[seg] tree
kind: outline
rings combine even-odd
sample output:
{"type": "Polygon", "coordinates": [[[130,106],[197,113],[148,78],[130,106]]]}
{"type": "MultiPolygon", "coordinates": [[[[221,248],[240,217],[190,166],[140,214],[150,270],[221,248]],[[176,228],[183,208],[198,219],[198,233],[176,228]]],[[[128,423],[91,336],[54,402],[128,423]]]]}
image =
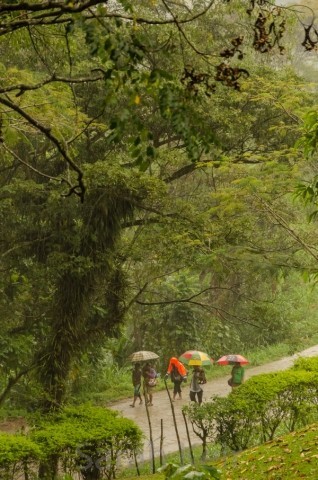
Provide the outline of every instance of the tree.
{"type": "MultiPolygon", "coordinates": [[[[42,403],[46,410],[59,407],[65,398],[72,366],[92,343],[102,342],[105,336],[118,334],[118,327],[132,305],[139,301],[149,279],[193,262],[196,272],[207,271],[202,266],[209,256],[220,257],[224,246],[247,242],[246,225],[257,225],[257,217],[247,213],[243,220],[238,219],[242,204],[229,205],[227,212],[222,209],[222,192],[217,191],[223,183],[237,181],[236,174],[231,172],[232,164],[261,166],[256,176],[260,176],[262,164],[269,159],[259,146],[266,138],[266,129],[250,127],[264,125],[271,105],[265,101],[255,114],[255,102],[239,89],[249,70],[224,62],[242,56],[239,29],[230,46],[225,41],[224,29],[220,28],[220,37],[213,41],[208,22],[221,18],[228,6],[197,1],[190,7],[163,1],[159,6],[140,3],[94,1],[77,2],[11,2],[1,6],[1,51],[12,51],[2,66],[4,81],[0,88],[1,122],[1,215],[5,232],[2,245],[2,283],[4,292],[2,311],[11,316],[5,335],[23,339],[30,334],[27,351],[13,377],[9,371],[5,390],[26,371],[33,370],[40,382],[42,403]],[[237,129],[232,128],[232,112],[245,101],[250,118],[237,129]],[[200,28],[209,42],[206,52],[197,47],[202,39],[200,28]],[[193,190],[204,184],[202,197],[193,202],[193,190]],[[127,292],[133,275],[139,290],[127,292]],[[157,250],[149,247],[157,237],[162,241],[157,250]],[[145,252],[152,262],[145,266],[145,252]],[[211,198],[210,189],[213,182],[215,193],[211,198]],[[234,88],[224,94],[224,86],[234,88]],[[129,272],[129,262],[133,262],[133,272],[129,272]],[[217,225],[212,229],[211,215],[217,225]],[[207,171],[210,178],[203,180],[207,171]],[[216,190],[215,175],[219,184],[216,190]]],[[[273,36],[266,36],[266,24],[270,19],[261,2],[255,2],[256,19],[254,49],[266,52],[281,42],[281,31],[272,29],[273,36]]],[[[287,124],[270,123],[275,131],[270,143],[271,155],[279,149],[282,134],[294,130],[293,116],[276,105],[276,112],[287,124]]],[[[287,153],[276,152],[279,169],[290,154],[292,142],[285,136],[284,143],[287,153]]],[[[248,189],[241,188],[242,196],[251,197],[248,189]]],[[[229,187],[229,196],[241,189],[229,187]]],[[[225,281],[220,273],[212,281],[225,281]]],[[[252,208],[262,202],[254,198],[252,208]]]]}

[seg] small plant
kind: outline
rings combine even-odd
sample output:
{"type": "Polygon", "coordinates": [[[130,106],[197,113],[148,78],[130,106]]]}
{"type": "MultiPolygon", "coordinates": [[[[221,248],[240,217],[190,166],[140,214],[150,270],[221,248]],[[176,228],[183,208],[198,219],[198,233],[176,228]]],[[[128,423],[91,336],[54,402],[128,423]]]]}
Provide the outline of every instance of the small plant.
{"type": "Polygon", "coordinates": [[[189,464],[182,466],[173,463],[169,463],[158,469],[158,472],[164,474],[166,480],[184,480],[182,479],[191,480],[220,480],[221,476],[221,471],[214,467],[209,465],[196,466],[189,464]]]}

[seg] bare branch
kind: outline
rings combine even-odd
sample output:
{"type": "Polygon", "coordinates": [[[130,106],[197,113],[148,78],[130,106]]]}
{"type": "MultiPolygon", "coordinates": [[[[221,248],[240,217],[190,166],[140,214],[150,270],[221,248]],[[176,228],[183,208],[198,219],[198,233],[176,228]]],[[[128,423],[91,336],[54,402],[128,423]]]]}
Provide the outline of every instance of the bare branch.
{"type": "Polygon", "coordinates": [[[8,382],[4,389],[3,390],[0,395],[0,405],[2,405],[8,396],[11,390],[18,382],[21,378],[27,374],[33,369],[37,366],[33,363],[32,365],[24,369],[17,373],[13,376],[9,377],[8,382]]]}
{"type": "MultiPolygon", "coordinates": [[[[159,25],[175,24],[175,19],[163,19],[165,20],[145,18],[135,15],[127,15],[120,13],[106,11],[102,15],[98,15],[94,12],[87,15],[87,11],[92,7],[99,5],[105,5],[105,0],[86,0],[88,1],[76,2],[50,1],[38,3],[30,2],[25,2],[14,4],[2,4],[0,7],[0,15],[12,12],[22,12],[23,16],[17,18],[13,21],[9,22],[4,21],[0,23],[0,35],[4,35],[10,32],[26,27],[41,25],[45,26],[54,24],[73,23],[72,14],[85,12],[84,20],[89,20],[99,18],[118,18],[138,24],[159,25]],[[40,13],[37,15],[31,16],[35,13],[40,13]]],[[[195,15],[177,20],[179,25],[192,22],[207,13],[216,0],[211,0],[206,7],[195,15]]]]}
{"type": "Polygon", "coordinates": [[[73,193],[80,197],[82,203],[84,200],[85,190],[85,186],[83,182],[83,173],[77,165],[72,159],[68,153],[67,146],[62,144],[52,133],[51,128],[45,126],[12,101],[7,97],[0,97],[0,103],[10,108],[16,112],[30,123],[34,128],[42,133],[55,145],[62,156],[66,162],[77,174],[78,185],[71,186],[69,192],[64,196],[69,196],[73,193]]]}
{"type": "Polygon", "coordinates": [[[264,207],[267,212],[288,232],[290,236],[296,240],[304,249],[308,253],[318,262],[318,255],[316,252],[314,247],[308,244],[299,236],[297,232],[290,227],[286,220],[273,209],[267,202],[256,195],[256,197],[261,203],[264,207]]]}
{"type": "Polygon", "coordinates": [[[91,82],[95,82],[103,79],[102,75],[94,77],[71,78],[64,77],[60,77],[53,74],[52,76],[38,83],[33,85],[19,84],[8,86],[9,87],[0,88],[0,94],[11,92],[16,90],[20,90],[16,95],[16,97],[21,96],[24,92],[32,90],[36,90],[41,88],[46,85],[53,82],[60,82],[70,84],[79,84],[91,82]]]}
{"type": "MultiPolygon", "coordinates": [[[[40,176],[50,179],[50,180],[61,181],[61,180],[61,178],[50,176],[40,171],[29,164],[22,159],[13,151],[3,143],[2,147],[20,163],[21,163],[31,170],[38,174],[40,176]]],[[[64,181],[69,184],[70,188],[71,186],[71,185],[66,179],[62,179],[64,181]]]]}

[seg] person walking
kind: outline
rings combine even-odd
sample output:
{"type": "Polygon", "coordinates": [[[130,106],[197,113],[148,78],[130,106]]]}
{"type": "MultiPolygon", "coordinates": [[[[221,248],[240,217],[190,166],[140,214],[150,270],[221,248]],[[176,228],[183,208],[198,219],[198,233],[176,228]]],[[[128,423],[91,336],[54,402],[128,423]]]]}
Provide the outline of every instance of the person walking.
{"type": "Polygon", "coordinates": [[[134,369],[132,371],[132,381],[134,389],[134,394],[133,403],[129,406],[134,407],[136,402],[138,398],[139,400],[139,404],[143,403],[140,391],[141,385],[142,372],[141,371],[140,365],[139,363],[135,363],[134,369]]]}
{"type": "Polygon", "coordinates": [[[229,381],[229,385],[231,386],[232,390],[232,391],[243,383],[244,383],[244,379],[245,371],[244,367],[239,363],[241,362],[235,362],[231,372],[231,377],[229,381]]]}
{"type": "Polygon", "coordinates": [[[169,365],[165,376],[166,380],[170,374],[170,378],[174,385],[173,390],[173,401],[175,401],[177,394],[179,399],[182,399],[182,393],[181,386],[182,382],[187,382],[187,371],[184,366],[176,357],[172,357],[169,362],[169,365]]]}
{"type": "Polygon", "coordinates": [[[156,385],[156,379],[157,375],[156,370],[152,367],[150,363],[147,362],[143,368],[142,373],[143,379],[144,377],[144,392],[147,406],[153,406],[153,389],[156,385]]]}
{"type": "Polygon", "coordinates": [[[199,404],[200,405],[202,404],[203,394],[203,390],[201,385],[207,382],[206,379],[204,370],[198,366],[194,366],[193,369],[190,387],[190,400],[195,402],[199,404]]]}

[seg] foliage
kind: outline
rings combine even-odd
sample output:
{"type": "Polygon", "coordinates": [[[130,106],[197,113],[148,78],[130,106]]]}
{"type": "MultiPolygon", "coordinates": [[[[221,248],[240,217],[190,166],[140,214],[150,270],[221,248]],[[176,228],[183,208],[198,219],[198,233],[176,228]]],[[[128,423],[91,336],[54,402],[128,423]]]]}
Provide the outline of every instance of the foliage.
{"type": "Polygon", "coordinates": [[[310,357],[308,358],[300,357],[295,360],[293,367],[294,370],[301,370],[311,372],[318,372],[318,357],[310,357]]]}
{"type": "Polygon", "coordinates": [[[116,463],[120,457],[130,456],[141,447],[142,433],[132,420],[122,418],[114,411],[99,407],[91,407],[87,404],[76,408],[65,408],[61,413],[47,416],[46,418],[40,417],[35,429],[31,433],[32,440],[41,446],[47,464],[50,465],[53,459],[60,462],[61,467],[65,473],[71,473],[80,472],[84,479],[99,479],[104,475],[110,479],[115,477],[116,463]]]}
{"type": "Polygon", "coordinates": [[[204,452],[207,440],[217,442],[224,448],[238,451],[274,438],[278,432],[287,431],[293,431],[301,426],[311,423],[317,418],[317,372],[290,369],[290,370],[268,374],[257,375],[251,378],[225,398],[213,397],[210,402],[206,402],[202,410],[194,407],[185,407],[184,411],[192,424],[195,434],[201,438],[204,452]]]}
{"type": "MultiPolygon", "coordinates": [[[[82,2],[7,2],[1,10],[1,86],[0,90],[1,184],[0,217],[3,233],[1,246],[0,313],[6,320],[0,335],[2,369],[0,403],[28,403],[28,408],[55,409],[80,392],[79,371],[91,374],[90,358],[96,358],[105,345],[122,366],[131,350],[156,348],[162,357],[162,369],[170,356],[190,347],[197,346],[216,356],[237,346],[247,346],[252,336],[260,347],[298,335],[295,326],[299,318],[293,284],[299,288],[299,274],[290,275],[290,270],[316,269],[316,260],[306,245],[316,238],[315,226],[306,226],[306,215],[298,204],[293,204],[289,194],[304,172],[303,155],[293,146],[301,133],[300,121],[315,102],[315,93],[290,69],[287,56],[277,69],[272,56],[259,61],[254,51],[281,51],[286,9],[273,9],[263,2],[193,2],[191,8],[182,3],[106,2],[92,1],[82,2]],[[256,42],[248,49],[248,36],[240,38],[242,19],[249,19],[256,42]],[[116,349],[108,340],[124,335],[128,341],[116,349]],[[229,18],[234,38],[227,37],[229,18]],[[267,22],[280,28],[266,31],[267,22]],[[163,333],[161,343],[157,338],[158,327],[163,333]],[[253,7],[246,16],[247,4],[253,7]]],[[[101,388],[109,388],[109,382],[101,375],[101,388]]]]}
{"type": "Polygon", "coordinates": [[[205,465],[195,466],[190,464],[182,466],[170,463],[158,469],[158,472],[164,474],[166,479],[180,480],[185,479],[189,480],[194,479],[198,479],[207,480],[211,479],[220,480],[220,471],[214,467],[209,465],[205,465]]]}
{"type": "Polygon", "coordinates": [[[274,479],[281,478],[287,478],[290,480],[297,480],[300,478],[315,478],[317,475],[317,458],[318,452],[317,448],[318,432],[318,424],[314,424],[287,435],[281,436],[260,446],[239,453],[234,456],[229,456],[213,464],[222,471],[221,479],[242,480],[260,480],[264,478],[274,479]]]}
{"type": "Polygon", "coordinates": [[[13,434],[0,434],[0,449],[1,453],[0,468],[3,479],[11,479],[14,472],[22,471],[27,479],[28,472],[39,470],[39,478],[53,478],[57,471],[66,475],[72,475],[76,472],[84,479],[96,480],[102,478],[103,475],[110,479],[114,478],[119,458],[127,458],[138,452],[142,444],[142,433],[132,420],[122,418],[116,411],[98,407],[93,407],[87,404],[72,408],[66,408],[58,413],[45,416],[38,413],[29,418],[29,422],[34,425],[27,435],[13,434]]]}
{"type": "Polygon", "coordinates": [[[24,473],[24,475],[30,475],[36,464],[38,464],[42,457],[42,453],[40,447],[35,442],[23,435],[0,433],[0,469],[1,479],[6,480],[11,480],[15,476],[24,473]]]}

